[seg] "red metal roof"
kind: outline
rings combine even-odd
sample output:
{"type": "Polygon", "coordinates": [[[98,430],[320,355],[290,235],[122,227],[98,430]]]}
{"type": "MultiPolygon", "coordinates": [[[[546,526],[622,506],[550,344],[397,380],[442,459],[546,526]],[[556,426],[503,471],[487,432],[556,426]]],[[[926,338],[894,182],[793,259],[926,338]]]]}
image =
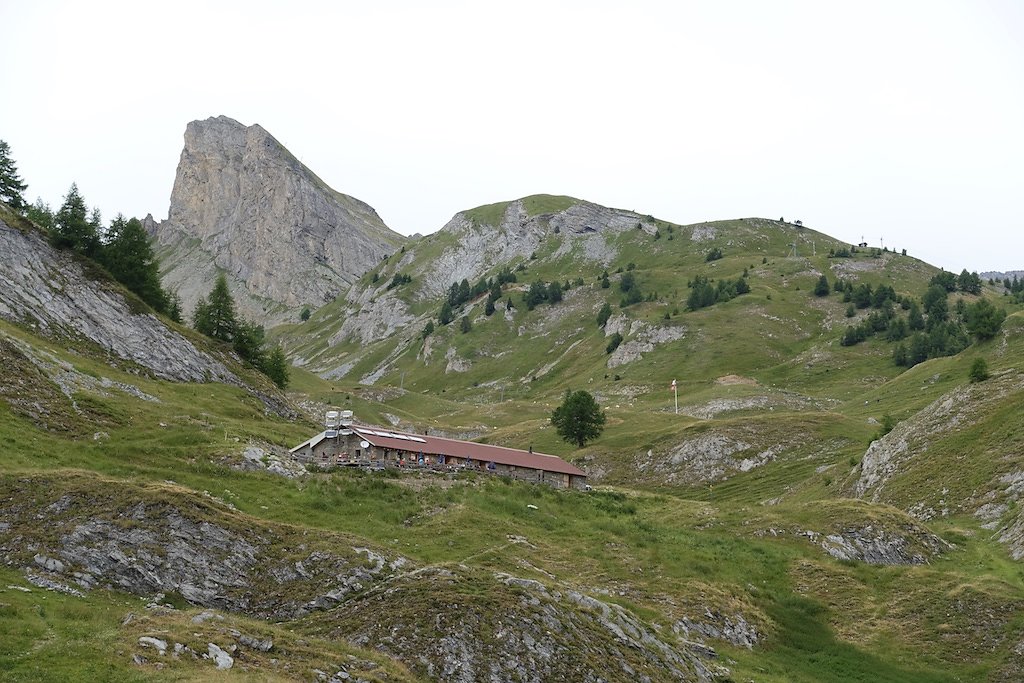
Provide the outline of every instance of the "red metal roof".
{"type": "Polygon", "coordinates": [[[504,447],[433,436],[407,433],[385,428],[351,424],[350,428],[371,444],[384,448],[400,450],[416,453],[422,452],[426,455],[443,455],[447,457],[467,458],[485,462],[544,470],[544,471],[577,476],[587,476],[585,472],[556,456],[504,447]],[[377,432],[395,435],[395,437],[383,436],[377,432]]]}

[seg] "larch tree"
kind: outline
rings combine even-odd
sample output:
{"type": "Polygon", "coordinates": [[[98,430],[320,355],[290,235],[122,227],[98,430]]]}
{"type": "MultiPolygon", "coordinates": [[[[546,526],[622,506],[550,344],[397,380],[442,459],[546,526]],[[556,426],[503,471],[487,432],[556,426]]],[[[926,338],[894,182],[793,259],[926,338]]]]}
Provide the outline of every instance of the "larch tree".
{"type": "Polygon", "coordinates": [[[53,234],[55,229],[55,215],[49,205],[39,196],[35,202],[27,207],[26,212],[27,219],[28,218],[39,226],[45,229],[48,233],[53,234]]]}
{"type": "Polygon", "coordinates": [[[828,280],[825,274],[822,274],[817,283],[814,290],[814,294],[819,297],[828,296],[831,290],[828,280]]]}
{"type": "Polygon", "coordinates": [[[289,365],[283,351],[282,346],[278,345],[271,349],[264,363],[263,372],[281,389],[285,389],[289,382],[290,378],[288,369],[289,365]]]}

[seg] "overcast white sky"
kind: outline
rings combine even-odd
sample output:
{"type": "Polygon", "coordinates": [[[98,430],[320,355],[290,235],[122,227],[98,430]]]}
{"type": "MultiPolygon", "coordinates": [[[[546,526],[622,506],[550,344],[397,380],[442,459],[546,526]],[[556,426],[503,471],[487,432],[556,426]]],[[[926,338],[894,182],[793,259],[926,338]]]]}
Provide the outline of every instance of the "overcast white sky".
{"type": "Polygon", "coordinates": [[[682,223],[747,216],[786,217],[847,241],[880,242],[951,270],[1024,269],[1024,3],[1017,0],[838,2],[807,1],[609,2],[415,2],[76,2],[0,0],[0,137],[10,144],[31,201],[40,195],[56,209],[72,180],[108,221],[114,214],[166,216],[185,126],[189,120],[224,114],[247,124],[260,123],[332,187],[370,203],[393,229],[405,234],[434,232],[459,210],[536,193],[565,194],[682,223]]]}

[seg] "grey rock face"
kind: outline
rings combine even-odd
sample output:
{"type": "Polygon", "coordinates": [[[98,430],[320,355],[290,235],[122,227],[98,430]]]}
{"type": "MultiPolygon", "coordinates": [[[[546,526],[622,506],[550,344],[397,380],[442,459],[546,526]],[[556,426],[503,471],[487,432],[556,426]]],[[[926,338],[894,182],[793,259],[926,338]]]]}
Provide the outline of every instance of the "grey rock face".
{"type": "Polygon", "coordinates": [[[746,472],[761,466],[779,457],[789,447],[798,445],[797,440],[787,444],[762,442],[756,434],[747,430],[730,431],[726,430],[700,433],[681,442],[664,455],[649,452],[637,458],[637,469],[654,473],[666,481],[689,481],[712,482],[724,479],[739,472],[746,472]]]}
{"type": "Polygon", "coordinates": [[[657,228],[645,218],[633,212],[608,208],[582,201],[560,212],[530,216],[522,201],[509,202],[499,226],[477,225],[463,213],[458,214],[441,229],[457,238],[457,245],[445,250],[421,275],[424,286],[420,296],[435,297],[445,293],[450,285],[465,279],[474,282],[489,269],[501,264],[512,262],[517,258],[527,258],[540,247],[544,240],[555,237],[562,240],[555,256],[574,254],[579,258],[607,266],[616,256],[618,251],[606,243],[606,236],[638,228],[652,235],[657,228]]]}
{"type": "Polygon", "coordinates": [[[857,526],[850,526],[829,534],[822,534],[812,531],[801,531],[800,535],[819,545],[829,555],[840,560],[853,560],[875,565],[926,565],[931,558],[940,554],[951,548],[950,544],[919,526],[908,524],[899,529],[887,529],[868,524],[857,526]]]}
{"type": "MultiPolygon", "coordinates": [[[[51,496],[25,479],[0,481],[0,517],[13,523],[0,531],[0,563],[26,567],[26,577],[38,586],[75,595],[96,588],[112,588],[144,596],[175,592],[193,604],[247,613],[254,616],[284,619],[335,606],[351,593],[364,590],[402,570],[407,561],[397,556],[387,557],[369,548],[340,548],[304,550],[301,555],[282,555],[273,543],[280,540],[280,531],[254,523],[230,526],[234,513],[220,517],[215,508],[188,497],[176,504],[111,503],[91,493],[74,493],[59,514],[51,496]],[[48,521],[45,532],[34,532],[45,514],[48,521]]],[[[272,640],[242,643],[255,649],[271,649],[272,640]]],[[[220,616],[204,612],[193,619],[197,624],[220,616]]]]}
{"type": "MultiPolygon", "coordinates": [[[[43,336],[54,338],[78,337],[88,340],[109,354],[108,362],[116,366],[121,361],[139,366],[158,378],[183,382],[221,382],[244,388],[260,399],[268,410],[284,416],[294,416],[294,411],[280,398],[262,392],[247,385],[217,359],[198,348],[151,313],[135,312],[119,286],[88,277],[81,262],[68,253],[54,249],[37,233],[19,231],[0,221],[0,283],[0,318],[27,325],[43,336]]],[[[102,395],[115,388],[145,401],[157,401],[133,385],[85,376],[66,363],[43,352],[37,352],[12,339],[14,345],[69,396],[81,388],[102,395]]]]}
{"type": "Polygon", "coordinates": [[[198,297],[209,293],[218,272],[226,273],[240,313],[263,324],[291,319],[304,304],[316,307],[337,297],[356,279],[394,250],[405,239],[388,228],[370,205],[331,189],[259,125],[246,126],[222,116],[188,123],[166,222],[148,224],[159,245],[165,286],[178,291],[187,312],[192,310],[198,297]]]}
{"type": "Polygon", "coordinates": [[[225,529],[206,523],[197,523],[172,513],[166,517],[164,530],[141,528],[122,530],[112,523],[95,519],[85,520],[63,538],[61,554],[65,561],[79,568],[80,580],[89,589],[95,583],[108,583],[120,589],[139,594],[150,594],[158,591],[175,590],[195,604],[216,605],[227,608],[237,606],[223,596],[226,588],[241,588],[247,585],[248,571],[255,562],[256,547],[245,540],[233,537],[225,529]]]}
{"type": "Polygon", "coordinates": [[[223,364],[197,349],[193,344],[164,325],[157,317],[148,313],[136,314],[120,292],[112,286],[108,289],[86,276],[80,264],[70,254],[53,249],[38,233],[22,233],[0,221],[0,280],[5,284],[0,289],[0,316],[10,321],[27,323],[46,336],[79,336],[89,339],[114,356],[140,365],[158,377],[176,381],[221,381],[242,384],[223,364]]]}
{"type": "MultiPolygon", "coordinates": [[[[657,346],[683,338],[686,334],[686,327],[655,326],[643,321],[632,321],[628,333],[619,332],[625,336],[630,335],[610,356],[607,362],[607,368],[612,369],[640,359],[647,353],[653,352],[657,346]]],[[[615,332],[609,333],[606,328],[606,337],[615,332]]],[[[625,327],[620,323],[617,327],[625,327]]],[[[613,321],[609,320],[609,326],[613,321]]]]}
{"type": "Polygon", "coordinates": [[[672,626],[673,630],[689,638],[707,638],[725,641],[750,650],[759,642],[761,635],[755,626],[746,620],[742,614],[722,614],[706,609],[702,616],[693,618],[684,617],[672,626]]]}

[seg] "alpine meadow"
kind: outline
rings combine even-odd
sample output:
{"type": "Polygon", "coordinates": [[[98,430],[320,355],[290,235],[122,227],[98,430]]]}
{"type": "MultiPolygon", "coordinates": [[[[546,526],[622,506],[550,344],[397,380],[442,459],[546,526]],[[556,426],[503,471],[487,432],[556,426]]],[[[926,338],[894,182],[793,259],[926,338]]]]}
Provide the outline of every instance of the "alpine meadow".
{"type": "Polygon", "coordinates": [[[876,683],[1014,682],[1024,678],[1024,283],[1013,273],[947,272],[915,257],[916,244],[849,244],[795,218],[732,218],[691,224],[560,195],[534,195],[459,211],[433,234],[404,238],[367,203],[332,189],[265,129],[222,116],[188,123],[166,219],[118,216],[106,223],[74,184],[62,200],[26,202],[16,149],[0,142],[0,678],[6,681],[396,681],[876,683]]]}

